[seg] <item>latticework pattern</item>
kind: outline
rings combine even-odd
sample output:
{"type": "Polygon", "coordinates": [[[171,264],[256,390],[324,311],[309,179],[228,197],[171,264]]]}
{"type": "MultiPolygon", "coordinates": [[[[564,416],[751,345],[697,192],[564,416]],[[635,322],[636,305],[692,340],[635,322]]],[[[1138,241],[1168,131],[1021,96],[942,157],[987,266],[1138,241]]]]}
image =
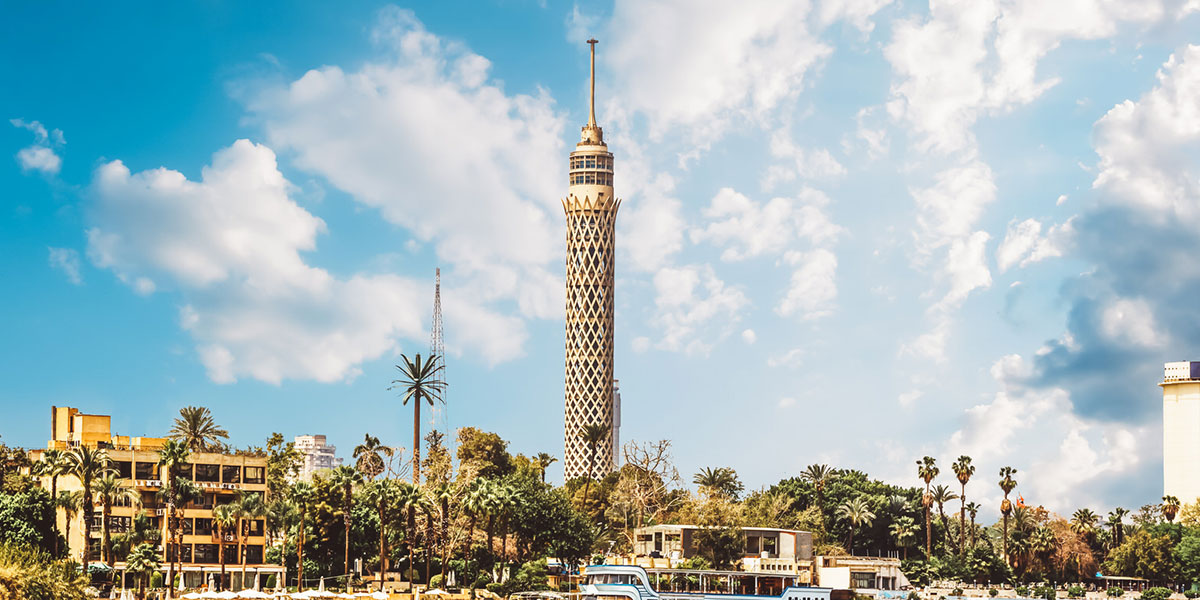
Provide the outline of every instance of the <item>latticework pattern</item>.
{"type": "MultiPolygon", "coordinates": [[[[580,432],[587,424],[601,424],[611,432],[613,425],[614,266],[615,222],[620,200],[614,198],[611,184],[612,158],[600,145],[581,148],[572,154],[572,192],[563,202],[567,220],[565,413],[564,424],[564,475],[567,480],[587,475],[592,450],[580,436],[580,432]]],[[[600,477],[613,470],[613,444],[611,434],[596,445],[593,477],[600,477]]]]}

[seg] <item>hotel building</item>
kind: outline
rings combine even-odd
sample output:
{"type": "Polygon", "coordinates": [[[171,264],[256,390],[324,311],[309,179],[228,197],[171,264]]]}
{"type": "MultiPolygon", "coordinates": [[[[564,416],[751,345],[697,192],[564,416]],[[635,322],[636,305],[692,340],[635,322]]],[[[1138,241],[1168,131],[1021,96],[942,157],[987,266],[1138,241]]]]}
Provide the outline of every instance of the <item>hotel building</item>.
{"type": "MultiPolygon", "coordinates": [[[[167,533],[166,504],[157,496],[163,485],[157,455],[167,439],[159,437],[132,437],[111,434],[111,416],[82,413],[73,407],[52,407],[51,422],[52,435],[46,448],[67,451],[81,446],[105,449],[116,473],[135,498],[117,503],[110,510],[110,536],[125,533],[131,528],[134,516],[143,512],[161,533],[157,546],[161,553],[167,533]]],[[[201,499],[176,510],[181,520],[180,559],[185,587],[198,587],[219,576],[221,544],[212,520],[214,507],[234,502],[242,492],[266,493],[266,457],[202,452],[192,452],[181,476],[193,481],[202,493],[201,499]]],[[[253,587],[257,576],[259,585],[266,585],[266,575],[276,575],[276,582],[282,582],[284,567],[266,562],[265,519],[243,519],[236,531],[225,533],[224,553],[228,582],[240,584],[243,555],[247,577],[245,587],[253,587]]],[[[97,501],[93,522],[81,527],[82,513],[77,513],[68,538],[69,556],[79,561],[86,549],[92,562],[101,559],[102,511],[97,501]]],[[[58,476],[57,486],[60,492],[81,490],[82,486],[74,476],[58,476]]],[[[60,532],[65,529],[66,513],[58,509],[56,520],[60,532]]],[[[123,557],[117,556],[113,567],[120,573],[125,567],[123,557]]],[[[41,460],[43,451],[35,450],[30,454],[33,461],[41,460]]],[[[164,557],[161,571],[166,575],[169,565],[164,557]]],[[[49,478],[43,478],[43,486],[49,490],[49,478]]]]}
{"type": "Polygon", "coordinates": [[[341,458],[336,457],[336,447],[327,443],[325,435],[301,435],[294,437],[294,448],[303,455],[303,464],[297,476],[298,480],[311,481],[314,474],[318,471],[332,469],[340,466],[344,463],[341,458]]]}

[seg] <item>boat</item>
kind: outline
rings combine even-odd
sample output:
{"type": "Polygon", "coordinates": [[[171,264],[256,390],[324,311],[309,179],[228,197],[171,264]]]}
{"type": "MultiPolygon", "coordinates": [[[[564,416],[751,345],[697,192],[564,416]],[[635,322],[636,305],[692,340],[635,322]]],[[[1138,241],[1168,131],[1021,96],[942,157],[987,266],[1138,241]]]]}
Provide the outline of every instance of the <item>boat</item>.
{"type": "Polygon", "coordinates": [[[759,600],[764,599],[787,600],[850,600],[855,597],[853,591],[800,585],[796,577],[788,574],[727,571],[668,569],[654,569],[651,573],[637,565],[591,565],[586,568],[583,583],[580,587],[581,600],[759,600]]]}

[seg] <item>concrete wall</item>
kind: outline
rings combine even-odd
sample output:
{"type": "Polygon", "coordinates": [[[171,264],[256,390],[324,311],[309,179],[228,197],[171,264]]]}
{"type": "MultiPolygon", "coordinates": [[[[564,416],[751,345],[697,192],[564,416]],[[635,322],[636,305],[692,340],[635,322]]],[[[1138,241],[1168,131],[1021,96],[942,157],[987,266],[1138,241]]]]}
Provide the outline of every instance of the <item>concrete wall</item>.
{"type": "Polygon", "coordinates": [[[1177,496],[1183,504],[1195,502],[1200,495],[1200,381],[1163,382],[1163,444],[1164,494],[1177,496]]]}

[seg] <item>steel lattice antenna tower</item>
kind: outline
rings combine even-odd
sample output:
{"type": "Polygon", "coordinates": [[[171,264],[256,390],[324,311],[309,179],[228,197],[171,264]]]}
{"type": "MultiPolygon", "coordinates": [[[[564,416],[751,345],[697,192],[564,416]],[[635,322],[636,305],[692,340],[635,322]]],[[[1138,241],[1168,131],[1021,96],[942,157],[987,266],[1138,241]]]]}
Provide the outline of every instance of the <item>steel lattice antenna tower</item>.
{"type": "MultiPolygon", "coordinates": [[[[431,329],[430,348],[430,353],[436,356],[442,368],[438,378],[444,385],[446,381],[446,365],[445,348],[443,334],[443,321],[440,290],[440,267],[435,269],[435,285],[434,304],[431,329]]],[[[433,410],[441,413],[443,433],[448,436],[448,420],[446,406],[447,387],[443,385],[441,398],[443,407],[435,406],[433,410]]],[[[431,426],[436,426],[436,423],[431,423],[431,426]]]]}

